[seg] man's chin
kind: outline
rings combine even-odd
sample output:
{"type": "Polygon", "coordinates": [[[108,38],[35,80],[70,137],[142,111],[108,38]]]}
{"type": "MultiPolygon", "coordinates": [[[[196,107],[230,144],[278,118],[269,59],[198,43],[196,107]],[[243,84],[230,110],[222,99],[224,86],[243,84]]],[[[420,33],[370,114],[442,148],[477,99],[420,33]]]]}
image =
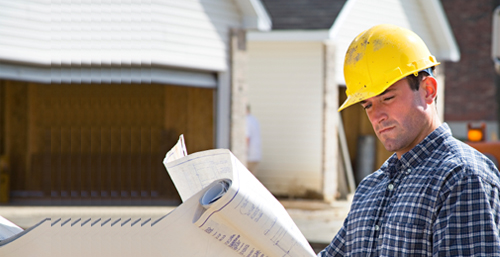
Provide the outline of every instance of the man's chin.
{"type": "Polygon", "coordinates": [[[398,150],[397,147],[396,148],[394,144],[393,144],[382,142],[382,145],[383,143],[385,149],[390,152],[394,152],[398,150]]]}

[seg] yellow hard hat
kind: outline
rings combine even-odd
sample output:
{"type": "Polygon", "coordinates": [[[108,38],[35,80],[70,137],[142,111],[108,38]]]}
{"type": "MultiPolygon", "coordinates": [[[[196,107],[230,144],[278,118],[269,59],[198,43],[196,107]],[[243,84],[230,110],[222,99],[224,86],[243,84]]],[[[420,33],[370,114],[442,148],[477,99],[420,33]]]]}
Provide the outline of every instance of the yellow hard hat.
{"type": "Polygon", "coordinates": [[[440,64],[430,52],[421,38],[416,34],[410,30],[393,25],[383,24],[373,27],[363,32],[356,37],[350,45],[345,56],[344,67],[344,75],[347,89],[346,90],[347,98],[338,111],[340,111],[352,105],[382,93],[394,83],[403,78],[411,74],[417,75],[419,71],[440,64]]]}

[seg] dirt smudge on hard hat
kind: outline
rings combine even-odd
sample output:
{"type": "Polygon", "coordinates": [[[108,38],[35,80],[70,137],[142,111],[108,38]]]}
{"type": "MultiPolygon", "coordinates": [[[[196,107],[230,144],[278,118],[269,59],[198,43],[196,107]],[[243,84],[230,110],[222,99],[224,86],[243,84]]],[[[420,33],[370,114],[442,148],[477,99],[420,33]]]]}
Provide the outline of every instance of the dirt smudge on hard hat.
{"type": "Polygon", "coordinates": [[[348,49],[348,53],[347,51],[346,56],[345,63],[351,65],[352,65],[356,63],[362,59],[364,55],[364,49],[365,51],[367,45],[371,43],[366,39],[365,40],[361,42],[362,43],[354,47],[348,49]]]}
{"type": "Polygon", "coordinates": [[[346,58],[345,63],[351,65],[356,63],[363,58],[363,52],[359,51],[358,52],[358,47],[354,47],[354,48],[349,49],[347,53],[346,54],[346,58]]]}
{"type": "Polygon", "coordinates": [[[379,39],[377,39],[373,41],[373,51],[375,52],[381,49],[384,45],[384,41],[379,39]]]}

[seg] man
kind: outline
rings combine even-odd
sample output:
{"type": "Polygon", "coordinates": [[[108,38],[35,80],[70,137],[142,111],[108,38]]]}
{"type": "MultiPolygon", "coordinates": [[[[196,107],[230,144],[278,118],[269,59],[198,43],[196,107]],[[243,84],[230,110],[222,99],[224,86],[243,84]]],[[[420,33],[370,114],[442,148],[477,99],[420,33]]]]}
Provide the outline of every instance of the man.
{"type": "Polygon", "coordinates": [[[247,112],[246,121],[247,125],[246,129],[247,147],[247,166],[249,171],[255,176],[257,172],[258,165],[261,159],[262,154],[261,151],[261,144],[260,125],[256,117],[251,114],[250,105],[247,105],[247,112]]]}
{"type": "Polygon", "coordinates": [[[452,137],[449,127],[439,120],[435,104],[438,84],[433,75],[433,67],[439,64],[431,54],[421,39],[414,32],[392,25],[378,25],[360,34],[351,44],[345,57],[344,70],[348,98],[338,111],[359,102],[364,108],[376,134],[387,150],[395,152],[380,168],[361,182],[354,196],[350,211],[342,227],[330,244],[317,256],[500,256],[500,174],[492,162],[482,154],[452,137]]]}

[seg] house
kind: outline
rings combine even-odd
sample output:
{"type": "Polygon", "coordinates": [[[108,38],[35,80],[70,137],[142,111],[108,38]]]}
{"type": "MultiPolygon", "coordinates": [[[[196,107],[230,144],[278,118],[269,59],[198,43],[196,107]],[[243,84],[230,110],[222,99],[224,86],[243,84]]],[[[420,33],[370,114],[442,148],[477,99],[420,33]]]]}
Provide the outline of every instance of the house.
{"type": "MultiPolygon", "coordinates": [[[[343,111],[341,120],[336,110],[345,98],[343,72],[343,59],[349,44],[358,34],[376,24],[389,23],[408,28],[419,34],[440,62],[458,61],[460,57],[457,45],[440,2],[436,0],[427,1],[417,0],[389,0],[385,1],[353,0],[346,1],[336,0],[325,1],[313,0],[262,0],[271,17],[274,28],[270,31],[248,31],[248,98],[254,114],[261,122],[263,154],[258,177],[274,194],[291,197],[318,198],[330,202],[340,197],[345,197],[354,184],[353,177],[360,179],[361,175],[374,171],[390,155],[375,138],[370,124],[361,108],[355,106],[343,111]],[[349,171],[352,163],[356,177],[349,171]]],[[[445,79],[439,65],[436,78],[444,85],[445,79]]],[[[440,101],[439,109],[442,114],[443,105],[440,101]]],[[[445,91],[442,86],[440,96],[445,91]]]]}
{"type": "Polygon", "coordinates": [[[449,124],[454,136],[465,141],[467,137],[467,124],[471,123],[476,125],[480,122],[484,122],[486,126],[486,140],[498,140],[499,136],[500,105],[499,104],[500,90],[498,77],[495,73],[494,63],[491,59],[492,47],[492,22],[494,10],[500,4],[499,0],[493,2],[484,0],[472,1],[457,1],[443,0],[442,5],[447,15],[454,18],[449,21],[458,44],[462,50],[460,62],[447,64],[445,72],[447,79],[445,106],[445,121],[449,124]]]}
{"type": "Polygon", "coordinates": [[[241,0],[127,1],[61,1],[57,2],[20,0],[0,2],[0,145],[1,167],[0,200],[16,204],[59,205],[149,205],[179,203],[179,198],[162,164],[163,158],[168,149],[174,145],[181,133],[185,135],[189,153],[212,148],[230,148],[236,155],[244,158],[245,146],[245,83],[240,79],[244,74],[245,30],[270,30],[271,22],[265,9],[259,0],[241,0]]]}

